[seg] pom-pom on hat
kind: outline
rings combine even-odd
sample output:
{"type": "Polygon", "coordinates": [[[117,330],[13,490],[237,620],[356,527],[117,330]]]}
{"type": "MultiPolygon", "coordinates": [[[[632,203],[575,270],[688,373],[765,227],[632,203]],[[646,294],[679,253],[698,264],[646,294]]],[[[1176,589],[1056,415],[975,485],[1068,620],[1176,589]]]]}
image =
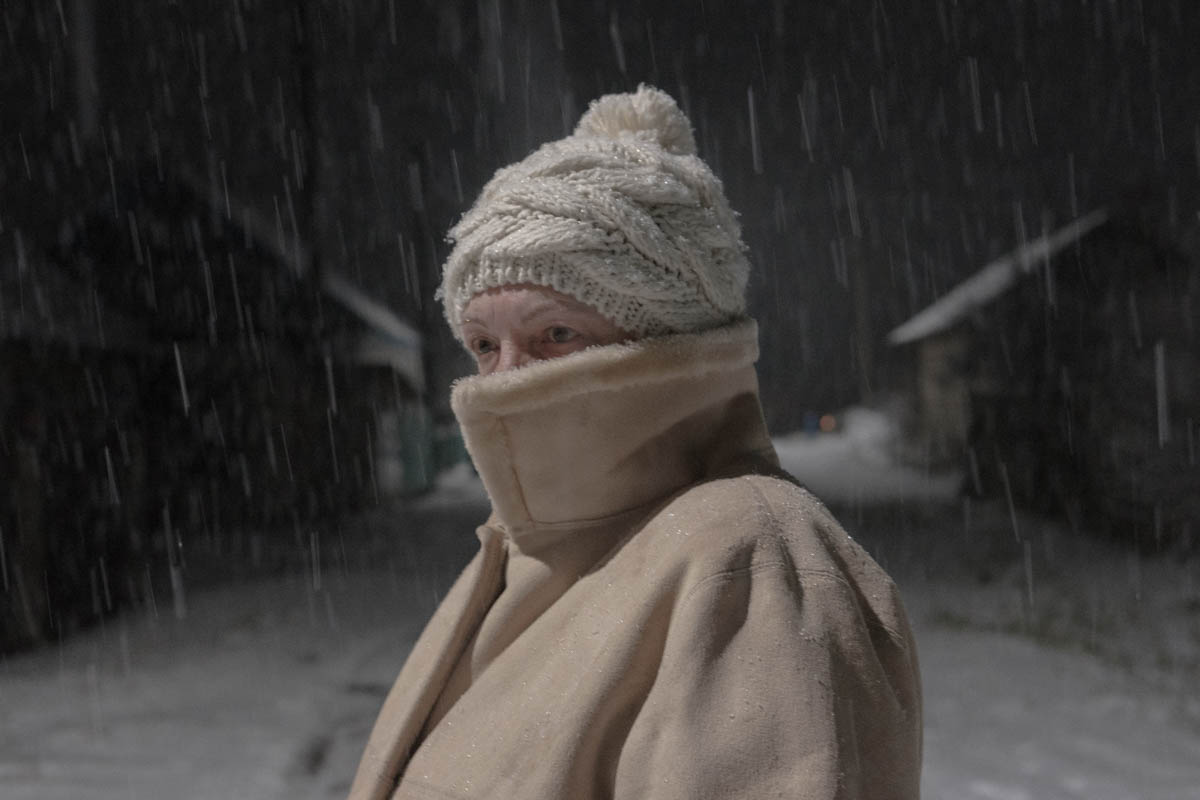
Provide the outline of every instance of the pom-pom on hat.
{"type": "Polygon", "coordinates": [[[670,95],[642,84],[635,93],[607,95],[593,101],[570,137],[546,144],[519,163],[497,170],[474,205],[448,233],[454,246],[446,262],[438,294],[453,332],[458,337],[465,307],[475,295],[495,287],[520,284],[544,285],[590,306],[628,332],[638,337],[705,330],[743,316],[749,267],[736,216],[727,203],[720,181],[697,155],[691,125],[670,95]]]}

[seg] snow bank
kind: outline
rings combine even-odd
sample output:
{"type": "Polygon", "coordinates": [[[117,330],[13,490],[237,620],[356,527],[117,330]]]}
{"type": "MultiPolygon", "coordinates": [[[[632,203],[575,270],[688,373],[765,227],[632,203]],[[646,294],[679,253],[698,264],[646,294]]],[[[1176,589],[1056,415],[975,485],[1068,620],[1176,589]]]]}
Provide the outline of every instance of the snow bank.
{"type": "Polygon", "coordinates": [[[847,502],[873,502],[902,499],[925,500],[950,500],[957,495],[962,479],[959,472],[934,473],[898,463],[895,456],[899,427],[895,419],[884,411],[860,407],[850,409],[839,416],[840,428],[832,433],[797,432],[775,437],[775,444],[782,466],[822,500],[847,502]]]}

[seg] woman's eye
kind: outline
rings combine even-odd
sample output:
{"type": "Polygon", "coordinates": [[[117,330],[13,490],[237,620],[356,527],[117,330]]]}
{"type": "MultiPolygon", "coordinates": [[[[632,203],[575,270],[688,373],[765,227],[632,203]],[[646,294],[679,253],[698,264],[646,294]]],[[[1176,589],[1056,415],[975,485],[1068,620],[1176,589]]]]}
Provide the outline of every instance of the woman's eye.
{"type": "Polygon", "coordinates": [[[471,345],[473,351],[476,355],[480,356],[488,354],[492,352],[497,348],[494,342],[490,340],[481,338],[473,341],[471,345]]]}
{"type": "Polygon", "coordinates": [[[578,333],[572,329],[564,326],[555,326],[548,329],[546,335],[549,341],[556,344],[561,344],[569,342],[577,337],[578,333]]]}

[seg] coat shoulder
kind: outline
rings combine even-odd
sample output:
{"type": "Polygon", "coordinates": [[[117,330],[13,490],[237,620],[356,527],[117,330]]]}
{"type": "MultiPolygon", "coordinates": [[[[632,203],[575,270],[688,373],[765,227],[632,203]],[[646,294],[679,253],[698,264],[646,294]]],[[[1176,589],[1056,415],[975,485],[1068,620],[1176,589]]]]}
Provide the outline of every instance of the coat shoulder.
{"type": "Polygon", "coordinates": [[[773,581],[759,582],[768,574],[787,576],[783,583],[795,587],[797,603],[804,597],[841,621],[857,618],[906,651],[910,648],[909,624],[895,582],[840,524],[822,502],[798,484],[779,476],[744,475],[696,485],[669,503],[643,531],[653,535],[651,556],[683,579],[677,584],[684,597],[705,586],[729,585],[731,579],[764,586],[783,585],[773,581]]]}
{"type": "Polygon", "coordinates": [[[749,558],[755,561],[783,559],[798,570],[841,572],[842,550],[859,551],[858,547],[821,501],[797,483],[775,475],[749,474],[707,481],[688,488],[659,510],[648,523],[646,532],[668,541],[673,558],[692,560],[741,563],[749,558]]]}

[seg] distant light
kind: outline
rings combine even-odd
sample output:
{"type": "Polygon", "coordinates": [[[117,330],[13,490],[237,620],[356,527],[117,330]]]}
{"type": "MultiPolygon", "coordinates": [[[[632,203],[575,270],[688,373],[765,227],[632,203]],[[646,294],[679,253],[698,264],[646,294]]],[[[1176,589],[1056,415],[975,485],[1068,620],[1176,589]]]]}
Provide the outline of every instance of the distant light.
{"type": "Polygon", "coordinates": [[[821,415],[819,422],[820,431],[824,433],[829,433],[835,430],[837,426],[836,418],[830,414],[821,415]]]}

